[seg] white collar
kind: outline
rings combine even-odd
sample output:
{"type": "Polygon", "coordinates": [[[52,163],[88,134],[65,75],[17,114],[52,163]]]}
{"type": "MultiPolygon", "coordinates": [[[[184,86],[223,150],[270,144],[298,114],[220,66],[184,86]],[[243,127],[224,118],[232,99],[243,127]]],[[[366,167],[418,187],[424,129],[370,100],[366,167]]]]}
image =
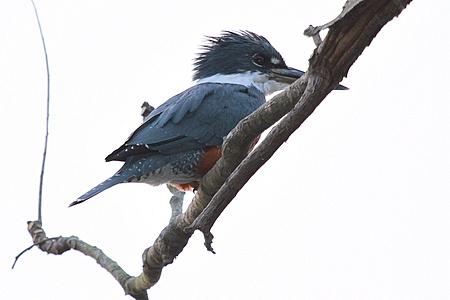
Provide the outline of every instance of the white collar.
{"type": "Polygon", "coordinates": [[[243,85],[248,87],[252,86],[256,88],[267,96],[275,92],[282,90],[288,86],[288,84],[282,83],[269,79],[268,75],[260,72],[253,72],[247,71],[247,72],[231,74],[218,74],[208,77],[203,78],[198,80],[196,84],[207,83],[221,83],[238,84],[243,85]]]}

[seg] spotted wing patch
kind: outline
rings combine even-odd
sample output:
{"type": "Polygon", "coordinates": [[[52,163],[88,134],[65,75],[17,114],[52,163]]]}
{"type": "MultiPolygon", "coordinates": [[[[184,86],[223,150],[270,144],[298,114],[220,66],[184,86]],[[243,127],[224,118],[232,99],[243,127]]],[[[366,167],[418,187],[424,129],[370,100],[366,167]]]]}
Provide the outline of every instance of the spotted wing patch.
{"type": "Polygon", "coordinates": [[[127,157],[137,155],[144,155],[159,152],[155,148],[164,144],[173,143],[186,137],[184,136],[178,136],[173,138],[172,138],[159,142],[155,142],[151,144],[144,143],[130,144],[126,143],[106,157],[105,161],[111,161],[115,160],[120,161],[125,161],[127,157]]]}

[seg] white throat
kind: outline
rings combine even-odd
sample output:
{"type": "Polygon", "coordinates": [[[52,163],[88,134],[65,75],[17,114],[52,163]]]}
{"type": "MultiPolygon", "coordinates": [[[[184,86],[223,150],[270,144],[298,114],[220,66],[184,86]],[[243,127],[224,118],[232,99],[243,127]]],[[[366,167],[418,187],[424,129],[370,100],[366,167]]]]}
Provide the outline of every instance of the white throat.
{"type": "Polygon", "coordinates": [[[247,72],[232,74],[218,74],[208,77],[197,80],[197,84],[206,83],[221,83],[238,84],[243,85],[248,87],[252,86],[256,88],[266,95],[266,96],[278,91],[285,89],[289,85],[287,84],[268,79],[268,75],[258,72],[253,72],[247,71],[247,72]]]}

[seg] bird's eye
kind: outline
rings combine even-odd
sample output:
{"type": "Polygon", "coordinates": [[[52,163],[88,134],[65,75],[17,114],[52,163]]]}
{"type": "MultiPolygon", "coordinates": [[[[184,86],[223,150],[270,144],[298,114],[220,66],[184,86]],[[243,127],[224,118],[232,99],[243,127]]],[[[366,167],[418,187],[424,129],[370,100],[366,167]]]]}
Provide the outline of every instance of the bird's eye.
{"type": "Polygon", "coordinates": [[[261,67],[263,66],[265,62],[265,58],[261,55],[259,54],[255,54],[255,56],[254,54],[252,58],[253,64],[255,64],[257,66],[261,67]]]}

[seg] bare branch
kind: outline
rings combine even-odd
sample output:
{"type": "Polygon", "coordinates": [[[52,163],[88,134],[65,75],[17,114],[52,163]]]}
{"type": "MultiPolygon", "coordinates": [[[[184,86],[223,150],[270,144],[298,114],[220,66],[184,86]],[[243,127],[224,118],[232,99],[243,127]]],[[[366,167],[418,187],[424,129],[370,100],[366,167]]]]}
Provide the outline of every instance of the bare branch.
{"type": "Polygon", "coordinates": [[[38,219],[42,224],[42,199],[43,183],[45,168],[47,150],[49,130],[49,121],[50,99],[50,74],[49,69],[48,56],[46,48],[46,45],[40,20],[34,1],[30,0],[33,6],[35,15],[38,25],[41,39],[45,58],[46,69],[47,79],[47,88],[46,111],[46,128],[44,146],[42,162],[41,168],[39,185],[38,204],[38,219]]]}
{"type": "Polygon", "coordinates": [[[313,38],[314,43],[316,46],[317,47],[322,43],[322,39],[320,35],[320,30],[317,30],[317,27],[313,27],[311,24],[304,32],[305,35],[310,36],[313,38]]]}
{"type": "Polygon", "coordinates": [[[181,191],[170,185],[167,185],[167,186],[169,190],[172,194],[173,195],[170,200],[170,204],[172,213],[171,215],[170,222],[171,223],[175,221],[176,217],[182,213],[182,209],[184,197],[185,193],[181,191]]]}
{"type": "MultiPolygon", "coordinates": [[[[350,67],[386,23],[399,14],[402,9],[412,0],[403,0],[399,6],[398,1],[357,1],[358,3],[352,6],[353,10],[345,12],[340,19],[329,23],[330,29],[325,40],[315,51],[310,61],[310,67],[304,77],[308,84],[306,90],[293,110],[272,130],[264,141],[246,158],[226,181],[202,213],[189,229],[199,229],[207,235],[214,223],[228,204],[229,204],[239,191],[254,174],[307,118],[328,94],[342,79],[347,73],[350,67]]],[[[298,83],[284,93],[280,94],[278,98],[284,98],[298,83]]],[[[204,242],[210,245],[211,240],[209,239],[204,242]]],[[[233,131],[233,135],[238,133],[233,131]]]]}
{"type": "Polygon", "coordinates": [[[19,258],[28,251],[32,249],[33,247],[41,245],[41,244],[51,240],[55,240],[61,238],[59,237],[54,237],[50,238],[47,238],[39,242],[35,243],[34,243],[30,246],[21,251],[15,258],[15,259],[13,263],[12,268],[13,270],[15,266],[18,261],[19,258]]]}
{"type": "Polygon", "coordinates": [[[328,28],[332,26],[337,22],[344,18],[344,17],[347,13],[351,11],[359,4],[365,1],[368,2],[367,0],[347,0],[344,6],[342,11],[336,18],[329,22],[323,25],[319,26],[315,26],[315,27],[310,25],[307,29],[305,29],[304,33],[306,36],[313,37],[317,35],[323,30],[328,28]]]}
{"type": "MultiPolygon", "coordinates": [[[[104,254],[102,250],[81,240],[75,236],[54,238],[48,239],[40,221],[28,221],[28,230],[35,244],[43,251],[50,254],[60,255],[69,250],[72,249],[76,250],[96,260],[99,265],[110,273],[119,283],[127,293],[126,284],[131,277],[114,261],[104,254]]],[[[136,299],[148,299],[146,291],[144,289],[140,294],[132,295],[136,299]]]]}

